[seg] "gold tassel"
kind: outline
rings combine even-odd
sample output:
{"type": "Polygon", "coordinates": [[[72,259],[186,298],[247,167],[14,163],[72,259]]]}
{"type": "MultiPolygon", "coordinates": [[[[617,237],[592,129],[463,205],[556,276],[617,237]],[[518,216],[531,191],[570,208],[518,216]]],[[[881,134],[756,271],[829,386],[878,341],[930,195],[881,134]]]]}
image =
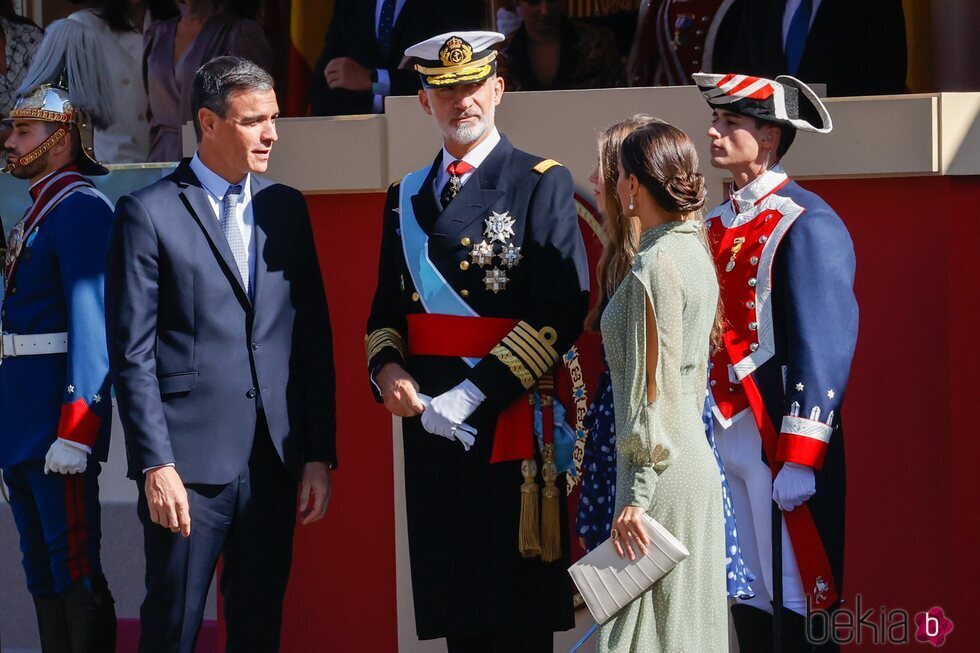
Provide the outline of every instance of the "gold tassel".
{"type": "Polygon", "coordinates": [[[555,444],[545,444],[542,453],[544,462],[542,472],[545,484],[542,494],[542,523],[541,527],[542,537],[542,560],[549,562],[557,561],[561,556],[561,538],[559,492],[556,483],[558,473],[555,461],[555,444]]]}
{"type": "Polygon", "coordinates": [[[527,459],[522,462],[521,469],[524,478],[524,482],[521,487],[521,506],[519,530],[519,551],[523,557],[528,558],[538,557],[541,553],[541,549],[539,533],[539,509],[538,502],[539,488],[536,482],[537,468],[536,462],[532,459],[527,459]]]}

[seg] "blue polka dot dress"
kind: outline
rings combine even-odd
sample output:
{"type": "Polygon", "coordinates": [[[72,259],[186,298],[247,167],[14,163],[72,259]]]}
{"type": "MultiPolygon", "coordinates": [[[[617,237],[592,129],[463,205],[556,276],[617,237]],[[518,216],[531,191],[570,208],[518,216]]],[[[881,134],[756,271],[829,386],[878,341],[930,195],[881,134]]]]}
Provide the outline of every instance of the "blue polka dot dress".
{"type": "Polygon", "coordinates": [[[738,540],[734,509],[729,485],[721,458],[717,450],[713,433],[713,423],[710,405],[710,399],[706,399],[702,419],[704,423],[706,435],[720,470],[722,487],[726,542],[726,574],[728,594],[731,598],[746,599],[752,598],[756,595],[749,584],[757,579],[744,562],[738,540]]]}
{"type": "Polygon", "coordinates": [[[585,541],[585,551],[590,551],[609,538],[613,519],[616,496],[616,435],[611,380],[603,351],[604,368],[597,385],[594,399],[584,420],[588,435],[583,464],[583,479],[580,493],[577,517],[577,532],[585,541]]]}

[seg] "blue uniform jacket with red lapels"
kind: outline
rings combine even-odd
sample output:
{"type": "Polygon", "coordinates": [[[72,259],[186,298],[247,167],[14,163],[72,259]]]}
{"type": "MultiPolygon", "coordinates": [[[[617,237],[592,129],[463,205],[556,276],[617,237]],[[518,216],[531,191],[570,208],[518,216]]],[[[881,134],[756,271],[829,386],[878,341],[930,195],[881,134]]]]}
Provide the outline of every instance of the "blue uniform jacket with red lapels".
{"type": "MultiPolygon", "coordinates": [[[[109,370],[104,321],[104,261],[113,212],[108,200],[81,177],[70,173],[76,180],[76,187],[61,199],[38,225],[21,236],[17,269],[9,283],[2,311],[3,333],[20,335],[67,333],[67,353],[5,357],[0,364],[0,468],[9,468],[21,462],[42,460],[57,436],[89,446],[96,458],[105,462],[109,445],[110,413],[109,370]]],[[[30,189],[36,203],[46,199],[35,196],[48,178],[30,189]]]]}
{"type": "Polygon", "coordinates": [[[857,337],[858,310],[853,290],[855,260],[852,242],[843,222],[824,201],[789,179],[778,165],[708,214],[706,225],[719,276],[726,320],[724,348],[713,356],[710,382],[715,415],[724,426],[741,417],[750,407],[739,382],[752,373],[779,436],[778,462],[790,461],[820,469],[836,431],[840,428],[841,408],[857,337]]]}
{"type": "Polygon", "coordinates": [[[732,199],[708,213],[705,224],[718,275],[726,324],[722,348],[713,354],[709,371],[713,413],[724,427],[739,419],[753,420],[760,426],[760,454],[775,472],[786,461],[815,468],[816,494],[799,509],[785,514],[806,590],[820,609],[836,601],[843,578],[845,475],[841,409],[858,332],[858,309],[853,290],[855,259],[852,241],[841,219],[822,199],[791,181],[778,165],[735,194],[732,199]],[[834,590],[830,590],[825,573],[832,575],[834,590]]]}

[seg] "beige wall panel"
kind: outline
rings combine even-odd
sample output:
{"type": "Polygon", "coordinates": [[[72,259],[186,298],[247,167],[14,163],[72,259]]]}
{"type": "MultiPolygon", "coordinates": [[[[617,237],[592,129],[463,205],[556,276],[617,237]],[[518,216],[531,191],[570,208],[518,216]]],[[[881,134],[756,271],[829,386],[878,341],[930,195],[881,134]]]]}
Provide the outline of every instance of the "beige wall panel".
{"type": "Polygon", "coordinates": [[[785,159],[786,168],[795,178],[838,177],[900,176],[936,173],[940,171],[938,153],[938,95],[907,95],[827,99],[826,104],[835,128],[828,134],[798,133],[796,141],[785,159]]]}
{"type": "MultiPolygon", "coordinates": [[[[694,87],[670,87],[666,88],[613,89],[600,91],[564,91],[525,93],[506,93],[498,110],[497,124],[516,147],[544,157],[554,158],[569,168],[580,190],[589,188],[587,180],[595,165],[595,144],[598,131],[636,113],[648,113],[672,123],[691,134],[703,162],[707,161],[708,143],[705,134],[711,114],[694,87]]],[[[423,112],[416,98],[388,98],[386,107],[389,124],[389,178],[393,180],[430,162],[438,150],[441,140],[432,118],[423,112]]],[[[704,171],[709,180],[709,188],[718,188],[722,177],[708,165],[704,171]]]]}
{"type": "MultiPolygon", "coordinates": [[[[357,192],[381,189],[388,185],[384,174],[386,157],[385,147],[386,121],[382,115],[365,115],[325,118],[302,118],[282,119],[277,122],[279,140],[273,149],[267,176],[297,188],[304,192],[357,192]]],[[[188,123],[183,130],[182,139],[184,156],[192,156],[196,146],[192,127],[188,123]]]]}
{"type": "MultiPolygon", "coordinates": [[[[980,174],[980,94],[963,93],[827,99],[835,129],[828,135],[801,133],[786,159],[787,170],[799,178],[833,178],[938,174],[980,174]],[[940,108],[946,129],[940,142],[940,108]]],[[[432,118],[424,113],[415,97],[388,98],[386,115],[284,119],[279,121],[279,141],[273,152],[269,176],[307,192],[380,191],[408,172],[430,163],[442,140],[432,118]]],[[[570,169],[580,190],[589,192],[588,177],[595,164],[595,137],[602,128],[637,112],[654,114],[688,132],[698,149],[713,204],[719,200],[723,176],[709,165],[707,129],[711,114],[694,87],[671,87],[506,94],[498,112],[497,123],[518,148],[560,161],[570,169]]],[[[189,125],[184,130],[185,153],[193,153],[194,141],[189,125]]]]}
{"type": "Polygon", "coordinates": [[[940,96],[940,122],[941,132],[940,137],[943,173],[951,175],[980,174],[980,93],[947,93],[940,96]]]}

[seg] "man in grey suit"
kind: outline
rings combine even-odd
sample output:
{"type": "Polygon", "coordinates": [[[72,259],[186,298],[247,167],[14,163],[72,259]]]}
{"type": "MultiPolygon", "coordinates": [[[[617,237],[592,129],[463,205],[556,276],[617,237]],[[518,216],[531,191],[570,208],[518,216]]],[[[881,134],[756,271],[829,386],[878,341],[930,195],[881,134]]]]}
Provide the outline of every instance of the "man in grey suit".
{"type": "Polygon", "coordinates": [[[147,594],[141,610],[141,652],[191,652],[194,648],[208,590],[219,554],[225,557],[221,582],[230,651],[278,651],[282,604],[290,567],[298,481],[298,511],[305,525],[323,518],[331,492],[331,470],[336,466],[334,380],[329,317],[305,199],[297,190],[262,179],[276,135],[277,104],[271,77],[251,61],[221,56],[202,66],[195,77],[191,100],[199,149],[193,158],[183,160],[171,175],[120,200],[107,260],[107,323],[112,374],[125,433],[130,475],[139,484],[139,516],[144,526],[147,594]]]}

